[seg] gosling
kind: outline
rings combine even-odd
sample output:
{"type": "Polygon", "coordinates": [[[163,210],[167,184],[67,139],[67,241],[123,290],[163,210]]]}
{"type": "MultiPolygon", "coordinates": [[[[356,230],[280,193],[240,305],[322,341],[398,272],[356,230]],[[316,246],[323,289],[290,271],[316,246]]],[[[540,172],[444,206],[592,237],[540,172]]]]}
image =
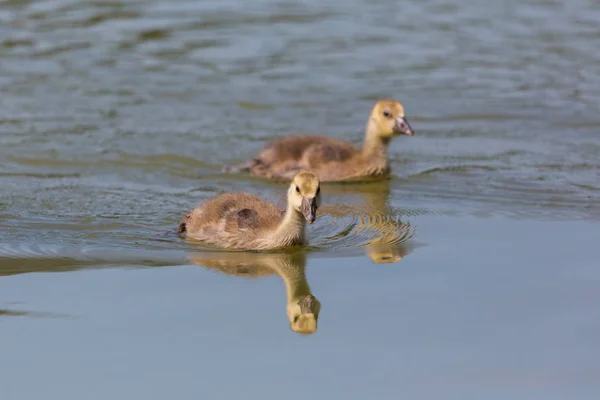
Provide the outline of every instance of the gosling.
{"type": "Polygon", "coordinates": [[[359,149],[349,142],[328,137],[311,135],[297,135],[279,139],[269,143],[253,158],[236,166],[227,166],[222,169],[226,172],[248,172],[252,176],[273,179],[289,179],[301,169],[310,169],[317,174],[322,182],[357,180],[367,177],[385,177],[391,172],[388,160],[388,146],[392,138],[400,135],[413,136],[414,132],[405,116],[403,104],[395,100],[379,100],[373,107],[366,125],[363,147],[359,149]]]}
{"type": "Polygon", "coordinates": [[[227,193],[221,194],[201,204],[183,216],[177,230],[187,238],[194,239],[223,248],[237,250],[271,250],[294,246],[308,245],[306,222],[312,224],[316,218],[316,213],[321,203],[320,180],[316,174],[304,169],[294,176],[287,192],[287,207],[284,213],[276,205],[253,194],[245,193],[227,193]]]}

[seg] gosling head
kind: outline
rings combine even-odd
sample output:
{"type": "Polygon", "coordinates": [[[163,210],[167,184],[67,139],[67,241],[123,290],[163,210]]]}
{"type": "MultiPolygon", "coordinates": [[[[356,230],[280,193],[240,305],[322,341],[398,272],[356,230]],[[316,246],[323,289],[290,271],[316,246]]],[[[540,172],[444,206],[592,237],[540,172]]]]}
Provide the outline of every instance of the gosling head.
{"type": "Polygon", "coordinates": [[[320,302],[311,294],[310,294],[303,297],[294,299],[287,305],[287,312],[290,323],[290,328],[297,333],[306,334],[313,334],[317,329],[318,318],[321,306],[320,302]]]}
{"type": "Polygon", "coordinates": [[[318,176],[312,172],[307,170],[301,170],[292,180],[288,193],[288,200],[298,212],[302,213],[308,223],[311,224],[316,220],[316,212],[321,203],[320,188],[320,182],[318,176]]]}
{"type": "Polygon", "coordinates": [[[372,134],[387,142],[393,137],[401,135],[413,136],[414,132],[405,117],[403,105],[399,102],[394,100],[379,100],[374,106],[371,112],[369,124],[370,124],[370,134],[372,134]]]}

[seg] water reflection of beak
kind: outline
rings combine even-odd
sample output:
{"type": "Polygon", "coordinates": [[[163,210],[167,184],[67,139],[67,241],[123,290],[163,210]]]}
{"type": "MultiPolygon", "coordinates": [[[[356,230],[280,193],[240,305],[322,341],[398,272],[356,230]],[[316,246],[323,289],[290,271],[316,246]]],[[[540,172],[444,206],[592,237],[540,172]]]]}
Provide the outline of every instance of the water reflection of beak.
{"type": "Polygon", "coordinates": [[[320,310],[320,303],[312,294],[308,294],[297,303],[300,308],[300,314],[295,316],[294,320],[289,322],[291,329],[300,334],[313,334],[317,329],[317,323],[320,310]]]}
{"type": "Polygon", "coordinates": [[[310,199],[303,197],[302,202],[300,209],[306,220],[310,225],[314,222],[316,218],[316,213],[317,207],[316,202],[316,198],[314,197],[310,199]]]}
{"type": "Polygon", "coordinates": [[[302,314],[309,314],[313,313],[313,304],[316,300],[316,298],[312,295],[307,295],[306,297],[299,302],[300,309],[302,314]]]}
{"type": "Polygon", "coordinates": [[[412,136],[414,135],[414,131],[412,129],[410,125],[405,117],[397,117],[395,121],[394,131],[398,134],[403,134],[408,136],[412,136]]]}

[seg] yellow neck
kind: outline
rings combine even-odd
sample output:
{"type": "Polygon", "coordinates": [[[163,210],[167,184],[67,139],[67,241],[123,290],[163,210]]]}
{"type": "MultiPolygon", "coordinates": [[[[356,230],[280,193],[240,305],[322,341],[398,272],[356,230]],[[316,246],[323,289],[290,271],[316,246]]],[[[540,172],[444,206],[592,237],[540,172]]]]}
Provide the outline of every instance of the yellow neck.
{"type": "Polygon", "coordinates": [[[270,235],[271,239],[283,245],[288,245],[301,244],[305,242],[305,232],[306,222],[302,214],[298,211],[295,208],[291,203],[289,193],[288,195],[288,203],[286,211],[281,222],[274,232],[270,235]]]}
{"type": "Polygon", "coordinates": [[[363,155],[372,158],[380,158],[387,162],[387,152],[390,139],[388,138],[382,138],[378,133],[378,128],[373,120],[370,118],[366,125],[365,132],[365,136],[364,143],[362,151],[363,155]]]}

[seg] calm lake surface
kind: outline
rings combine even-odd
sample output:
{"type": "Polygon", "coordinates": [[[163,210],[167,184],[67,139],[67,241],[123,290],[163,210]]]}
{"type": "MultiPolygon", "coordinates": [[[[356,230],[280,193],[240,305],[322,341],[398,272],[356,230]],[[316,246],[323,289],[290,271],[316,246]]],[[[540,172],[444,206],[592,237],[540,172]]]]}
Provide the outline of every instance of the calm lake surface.
{"type": "Polygon", "coordinates": [[[0,0],[0,399],[6,399],[325,398],[366,399],[597,399],[600,394],[600,5],[598,1],[509,0],[495,3],[470,0],[300,1],[0,0]],[[204,199],[225,190],[246,190],[280,202],[288,185],[220,173],[221,166],[246,160],[270,139],[296,132],[320,133],[361,143],[368,112],[376,100],[389,97],[400,99],[416,135],[393,140],[390,151],[393,175],[389,181],[359,185],[323,185],[323,206],[310,230],[311,247],[294,255],[215,252],[170,235],[183,213],[204,199]],[[286,312],[286,296],[302,285],[321,302],[317,331],[308,336],[292,331],[286,312]]]}

